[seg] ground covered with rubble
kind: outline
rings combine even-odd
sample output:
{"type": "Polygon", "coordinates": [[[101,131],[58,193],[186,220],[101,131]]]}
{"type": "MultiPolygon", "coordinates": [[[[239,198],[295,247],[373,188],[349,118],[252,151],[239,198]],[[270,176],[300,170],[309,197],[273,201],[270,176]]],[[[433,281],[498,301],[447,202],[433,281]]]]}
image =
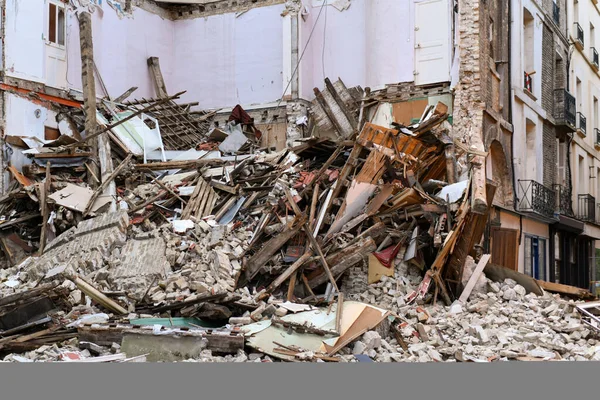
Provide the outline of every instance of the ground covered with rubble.
{"type": "Polygon", "coordinates": [[[250,116],[238,105],[225,126],[208,128],[211,113],[202,113],[186,125],[187,137],[170,137],[170,159],[150,160],[129,148],[132,130],[143,136],[156,127],[138,117],[144,111],[160,123],[160,113],[152,114],[150,108],[160,106],[180,110],[171,97],[132,105],[105,106],[97,112],[107,120],[92,134],[84,135],[82,115],[64,115],[75,134],[22,154],[36,160],[20,170],[12,168],[11,192],[0,199],[0,242],[4,255],[0,272],[0,357],[7,362],[269,362],[273,361],[346,362],[488,362],[512,360],[600,360],[597,317],[589,309],[593,296],[586,290],[537,280],[493,263],[481,245],[496,186],[483,178],[467,144],[449,138],[448,107],[442,103],[428,106],[418,123],[408,126],[395,123],[378,101],[360,88],[347,89],[340,80],[326,90],[330,106],[315,101],[307,118],[297,120],[315,134],[283,150],[259,147],[261,135],[250,116]],[[102,171],[99,180],[86,160],[97,149],[102,171]],[[331,120],[334,114],[346,120],[342,127],[331,120]]]}

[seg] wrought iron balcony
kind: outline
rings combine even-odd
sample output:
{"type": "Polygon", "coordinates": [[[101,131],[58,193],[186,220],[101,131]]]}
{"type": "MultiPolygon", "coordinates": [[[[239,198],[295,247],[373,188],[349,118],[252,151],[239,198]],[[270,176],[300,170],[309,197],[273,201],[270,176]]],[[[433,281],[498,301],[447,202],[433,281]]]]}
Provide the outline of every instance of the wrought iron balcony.
{"type": "Polygon", "coordinates": [[[591,59],[592,63],[597,70],[599,66],[599,56],[598,51],[594,48],[596,47],[592,47],[590,48],[591,54],[591,59]]]}
{"type": "Polygon", "coordinates": [[[571,190],[565,186],[558,184],[554,184],[553,188],[556,193],[557,204],[555,208],[561,214],[567,216],[573,217],[574,215],[572,205],[571,194],[571,190]]]}
{"type": "Polygon", "coordinates": [[[578,218],[583,221],[596,223],[596,207],[597,207],[595,198],[589,194],[578,194],[578,218]]]}
{"type": "Polygon", "coordinates": [[[587,120],[585,116],[580,112],[578,112],[577,115],[577,130],[585,136],[586,134],[587,124],[587,120]]]}
{"type": "Polygon", "coordinates": [[[554,116],[557,122],[557,125],[565,125],[574,130],[576,126],[576,98],[565,89],[556,89],[554,92],[554,105],[555,109],[554,116]]]}
{"type": "Polygon", "coordinates": [[[524,72],[524,88],[530,92],[531,93],[533,93],[532,86],[532,75],[531,75],[526,72],[524,72]]]}
{"type": "Polygon", "coordinates": [[[554,22],[558,25],[560,25],[560,9],[557,3],[553,3],[553,18],[554,22]]]}
{"type": "Polygon", "coordinates": [[[584,33],[583,29],[580,25],[580,24],[576,22],[574,23],[575,27],[575,45],[581,50],[583,49],[584,45],[584,33]]]}
{"type": "Polygon", "coordinates": [[[557,202],[555,191],[534,180],[518,180],[519,185],[518,200],[518,207],[519,211],[535,213],[546,218],[555,218],[555,210],[557,202]]]}

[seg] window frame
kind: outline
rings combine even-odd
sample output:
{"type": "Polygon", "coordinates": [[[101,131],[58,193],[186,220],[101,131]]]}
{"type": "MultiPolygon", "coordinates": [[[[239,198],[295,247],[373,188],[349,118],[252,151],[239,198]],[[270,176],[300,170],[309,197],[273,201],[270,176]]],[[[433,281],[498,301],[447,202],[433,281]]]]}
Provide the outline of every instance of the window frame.
{"type": "Polygon", "coordinates": [[[524,249],[524,274],[525,274],[534,278],[546,281],[549,277],[547,254],[548,246],[548,238],[540,236],[528,234],[525,234],[524,241],[525,248],[524,249]],[[537,250],[538,252],[537,256],[538,262],[538,277],[535,276],[535,270],[533,262],[533,240],[537,240],[537,250]]]}
{"type": "Polygon", "coordinates": [[[66,49],[67,35],[67,4],[59,0],[48,0],[46,10],[46,18],[45,41],[47,45],[52,46],[59,49],[66,49]],[[55,8],[55,41],[51,41],[50,28],[50,11],[52,6],[56,7],[55,8]],[[59,43],[60,34],[59,13],[61,9],[63,13],[63,19],[62,34],[63,44],[59,43]]]}

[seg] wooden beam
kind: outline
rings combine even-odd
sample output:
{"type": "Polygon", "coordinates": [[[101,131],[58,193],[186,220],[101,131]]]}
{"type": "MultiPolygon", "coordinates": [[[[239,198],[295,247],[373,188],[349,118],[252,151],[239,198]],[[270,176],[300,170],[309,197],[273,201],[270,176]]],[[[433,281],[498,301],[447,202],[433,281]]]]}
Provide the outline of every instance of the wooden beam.
{"type": "Polygon", "coordinates": [[[356,133],[358,124],[352,112],[348,109],[333,85],[329,78],[325,78],[325,83],[328,90],[342,111],[352,127],[356,133]]]}
{"type": "Polygon", "coordinates": [[[469,297],[479,278],[483,272],[492,255],[486,254],[481,257],[481,258],[471,276],[467,284],[463,290],[458,300],[465,305],[469,297]]]}
{"type": "Polygon", "coordinates": [[[299,268],[303,266],[311,257],[311,253],[306,252],[273,281],[269,286],[261,291],[256,297],[259,301],[265,298],[276,289],[282,285],[287,279],[297,272],[299,268]]]}
{"type": "MultiPolygon", "coordinates": [[[[324,269],[332,285],[336,292],[339,293],[339,289],[337,285],[336,281],[328,265],[325,257],[320,246],[316,240],[306,220],[306,218],[303,227],[304,231],[309,240],[310,244],[313,249],[317,254],[320,262],[324,269]]],[[[288,187],[284,184],[281,185],[290,204],[295,214],[299,217],[305,218],[303,214],[297,205],[288,187]]]]}
{"type": "Polygon", "coordinates": [[[127,314],[127,310],[114,301],[109,298],[102,293],[80,277],[75,275],[75,276],[68,277],[81,291],[101,305],[106,308],[118,314],[127,314]]]}
{"type": "MultiPolygon", "coordinates": [[[[94,71],[93,43],[92,32],[92,22],[90,12],[81,12],[78,16],[79,21],[80,41],[80,47],[82,68],[81,72],[83,96],[84,98],[85,128],[86,136],[89,137],[96,131],[97,125],[96,114],[97,110],[94,71]]],[[[96,142],[92,142],[91,146],[93,155],[93,158],[97,160],[98,148],[96,142]]],[[[90,166],[96,176],[100,176],[99,166],[96,162],[90,166]]],[[[92,188],[96,188],[97,184],[92,176],[88,176],[88,183],[92,188]]]]}
{"type": "Polygon", "coordinates": [[[48,197],[50,192],[51,182],[51,164],[52,163],[48,162],[46,168],[46,174],[45,181],[43,185],[41,185],[41,194],[40,199],[42,211],[42,227],[41,231],[40,240],[39,255],[43,254],[46,245],[47,235],[47,225],[49,216],[49,212],[48,197]]]}
{"type": "Polygon", "coordinates": [[[345,139],[344,131],[338,120],[336,119],[334,114],[327,103],[323,95],[318,88],[314,88],[314,93],[316,97],[317,101],[331,122],[337,132],[338,136],[345,139]]]}
{"type": "Polygon", "coordinates": [[[147,60],[147,64],[150,70],[155,86],[158,97],[163,98],[168,97],[168,93],[164,79],[162,74],[158,57],[149,57],[147,60]]]}
{"type": "Polygon", "coordinates": [[[127,98],[134,92],[138,89],[138,87],[134,87],[136,86],[132,87],[119,96],[112,101],[115,103],[121,103],[127,98]]]}
{"type": "Polygon", "coordinates": [[[93,194],[89,202],[84,211],[83,215],[87,216],[91,210],[96,200],[100,195],[117,176],[127,167],[129,163],[132,158],[132,154],[129,154],[117,168],[111,173],[109,177],[105,179],[93,194]]]}

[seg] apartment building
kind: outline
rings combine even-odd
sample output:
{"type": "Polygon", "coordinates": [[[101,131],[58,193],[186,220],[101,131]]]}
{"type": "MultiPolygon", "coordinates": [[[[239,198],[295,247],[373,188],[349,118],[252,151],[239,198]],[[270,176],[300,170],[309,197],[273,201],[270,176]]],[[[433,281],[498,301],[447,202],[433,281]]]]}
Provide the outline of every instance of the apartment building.
{"type": "MultiPolygon", "coordinates": [[[[598,110],[598,52],[595,47],[598,10],[593,1],[553,0],[512,0],[511,5],[511,74],[515,204],[514,213],[506,212],[493,222],[502,232],[502,240],[507,241],[516,250],[509,255],[516,258],[516,269],[538,279],[587,288],[594,279],[596,244],[600,237],[597,200],[600,190],[597,177],[599,170],[598,153],[600,137],[598,110]]],[[[511,261],[499,260],[504,266],[512,267],[511,261]]]]}
{"type": "Polygon", "coordinates": [[[554,33],[566,26],[566,19],[558,15],[558,25],[551,11],[544,7],[544,2],[530,0],[511,0],[511,55],[512,121],[514,127],[513,146],[515,181],[515,214],[500,217],[500,228],[511,232],[510,241],[515,250],[511,255],[517,259],[517,269],[538,279],[547,280],[550,272],[548,260],[550,256],[550,226],[558,221],[555,215],[556,195],[553,186],[555,182],[556,138],[556,128],[553,113],[554,104],[553,87],[561,88],[560,73],[554,73],[566,69],[566,52],[562,51],[560,39],[555,42],[554,33]],[[561,56],[565,62],[560,63],[561,56]]]}
{"type": "Polygon", "coordinates": [[[600,37],[596,27],[600,26],[600,13],[596,1],[570,0],[568,4],[568,36],[571,47],[571,56],[567,77],[571,90],[576,100],[576,131],[568,148],[572,182],[572,198],[575,216],[584,223],[583,232],[574,242],[576,246],[576,254],[557,254],[561,259],[567,259],[572,265],[568,269],[564,260],[559,280],[564,283],[584,287],[589,286],[590,280],[594,280],[596,244],[600,236],[600,215],[598,207],[600,196],[600,152],[600,121],[599,108],[600,90],[599,57],[597,48],[600,43],[600,37]]]}

